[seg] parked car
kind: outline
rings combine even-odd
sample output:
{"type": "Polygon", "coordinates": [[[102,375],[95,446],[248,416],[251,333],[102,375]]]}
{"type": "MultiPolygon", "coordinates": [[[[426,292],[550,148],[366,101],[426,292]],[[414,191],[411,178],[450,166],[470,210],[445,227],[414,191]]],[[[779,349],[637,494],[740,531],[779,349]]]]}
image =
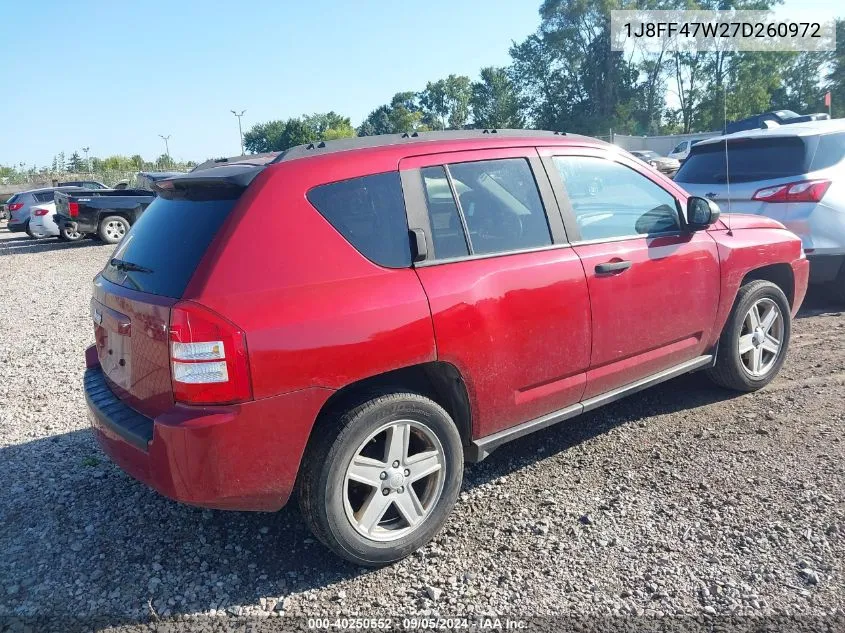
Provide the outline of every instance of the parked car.
{"type": "Polygon", "coordinates": [[[267,165],[229,164],[158,181],[158,194],[94,280],[91,306],[96,343],[86,350],[85,394],[97,441],[118,466],[168,497],[200,507],[276,511],[296,492],[306,521],[317,537],[336,553],[360,565],[379,565],[402,558],[428,542],[442,527],[460,491],[464,462],[482,460],[499,445],[679,375],[703,368],[720,385],[742,391],[759,390],[778,373],[789,344],[792,318],[804,299],[809,269],[798,238],[769,217],[735,216],[729,234],[714,203],[688,194],[675,183],[611,145],[589,138],[549,132],[469,130],[366,137],[314,143],[289,149],[267,165]],[[604,184],[596,196],[588,190],[595,179],[604,184]]]}
{"type": "Polygon", "coordinates": [[[41,188],[18,193],[7,201],[7,206],[9,213],[9,218],[7,227],[10,232],[29,232],[30,215],[32,207],[46,203],[53,202],[56,191],[71,191],[79,189],[74,187],[50,187],[48,188],[41,188]]]}
{"type": "Polygon", "coordinates": [[[70,186],[88,189],[109,189],[108,186],[98,181],[89,180],[85,181],[73,181],[61,182],[57,185],[61,187],[66,186],[70,186]]]}
{"type": "Polygon", "coordinates": [[[678,160],[680,164],[683,164],[684,160],[688,157],[691,147],[700,142],[703,139],[696,139],[694,140],[685,140],[680,142],[666,157],[669,158],[678,160]]]}
{"type": "Polygon", "coordinates": [[[180,172],[141,172],[136,175],[134,189],[116,189],[82,190],[57,195],[57,223],[61,231],[60,237],[64,240],[77,240],[89,235],[95,235],[104,242],[113,244],[119,242],[156,196],[152,189],[155,182],[182,173],[180,172]]]}
{"type": "Polygon", "coordinates": [[[650,166],[667,175],[672,175],[680,168],[680,162],[674,158],[664,157],[651,150],[631,150],[630,153],[650,166]]]}
{"type": "Polygon", "coordinates": [[[724,134],[730,134],[742,131],[756,129],[763,129],[769,127],[773,127],[820,120],[827,120],[831,118],[828,113],[817,113],[805,115],[801,115],[790,110],[778,110],[751,116],[744,119],[727,123],[724,130],[724,134]]]}
{"type": "Polygon", "coordinates": [[[829,284],[839,300],[845,301],[845,119],[795,124],[767,130],[757,129],[706,140],[696,146],[674,179],[693,194],[716,200],[724,211],[765,215],[784,224],[802,239],[804,249],[811,264],[810,283],[829,284]]]}
{"type": "Polygon", "coordinates": [[[54,220],[56,211],[54,202],[50,202],[41,204],[32,208],[31,211],[29,230],[31,237],[36,238],[55,236],[59,236],[59,230],[54,220]]]}

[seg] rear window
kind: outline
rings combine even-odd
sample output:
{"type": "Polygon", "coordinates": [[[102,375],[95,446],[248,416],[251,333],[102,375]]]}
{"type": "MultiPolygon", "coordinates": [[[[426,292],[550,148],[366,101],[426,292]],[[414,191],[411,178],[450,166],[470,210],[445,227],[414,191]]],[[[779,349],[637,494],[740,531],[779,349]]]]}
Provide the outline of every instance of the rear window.
{"type": "Polygon", "coordinates": [[[385,267],[398,268],[411,266],[411,255],[407,221],[399,174],[398,172],[389,172],[322,185],[311,189],[307,194],[307,199],[334,228],[362,254],[372,261],[385,267]]]}
{"type": "Polygon", "coordinates": [[[209,200],[200,201],[180,199],[171,200],[159,197],[152,202],[111,256],[143,270],[132,270],[107,264],[101,275],[106,279],[123,286],[144,292],[176,298],[181,297],[200,260],[235,204],[237,199],[209,200]]]}
{"type": "Polygon", "coordinates": [[[678,182],[707,184],[714,183],[723,183],[727,181],[726,164],[730,166],[730,182],[747,182],[796,176],[809,171],[808,149],[804,138],[796,137],[757,138],[732,140],[728,143],[726,163],[725,142],[720,142],[694,146],[689,156],[679,170],[675,178],[678,182]]]}
{"type": "Polygon", "coordinates": [[[17,200],[20,196],[20,194],[14,194],[9,198],[7,199],[6,204],[11,204],[17,201],[17,200]]]}

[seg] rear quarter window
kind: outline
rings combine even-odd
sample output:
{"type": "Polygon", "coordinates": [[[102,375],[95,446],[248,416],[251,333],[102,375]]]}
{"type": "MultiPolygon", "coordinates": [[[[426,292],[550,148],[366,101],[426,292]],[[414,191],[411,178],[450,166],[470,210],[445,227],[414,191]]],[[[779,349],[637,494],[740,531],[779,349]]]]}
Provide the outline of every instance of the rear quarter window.
{"type": "Polygon", "coordinates": [[[399,174],[398,172],[386,172],[317,186],[307,193],[307,199],[328,222],[353,246],[363,255],[373,262],[385,267],[398,268],[408,267],[411,263],[411,255],[407,221],[399,174]]]}
{"type": "Polygon", "coordinates": [[[841,162],[845,156],[845,133],[834,133],[820,136],[817,148],[812,160],[810,170],[816,170],[823,169],[831,167],[841,162]]]}
{"type": "Polygon", "coordinates": [[[696,184],[725,183],[728,179],[728,171],[731,183],[750,182],[796,176],[807,172],[809,168],[808,149],[806,142],[802,137],[747,138],[732,140],[727,144],[727,156],[724,142],[695,145],[675,177],[675,181],[696,184]]]}

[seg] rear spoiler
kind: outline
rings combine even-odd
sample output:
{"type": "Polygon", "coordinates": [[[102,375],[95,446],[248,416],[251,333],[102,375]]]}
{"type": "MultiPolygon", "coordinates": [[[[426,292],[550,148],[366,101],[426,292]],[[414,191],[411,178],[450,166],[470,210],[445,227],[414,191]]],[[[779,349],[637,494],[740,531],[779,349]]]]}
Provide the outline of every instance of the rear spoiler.
{"type": "Polygon", "coordinates": [[[157,181],[152,186],[156,194],[167,199],[185,199],[194,200],[201,199],[236,198],[245,190],[252,181],[265,167],[264,165],[235,164],[220,166],[174,176],[157,181]]]}

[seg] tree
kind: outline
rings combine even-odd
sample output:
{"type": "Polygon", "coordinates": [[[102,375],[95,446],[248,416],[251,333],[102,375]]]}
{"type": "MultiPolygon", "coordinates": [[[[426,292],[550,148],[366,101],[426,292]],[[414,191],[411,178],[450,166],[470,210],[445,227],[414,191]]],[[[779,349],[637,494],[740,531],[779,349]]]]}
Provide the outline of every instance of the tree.
{"type": "Polygon", "coordinates": [[[85,170],[85,166],[82,160],[77,151],[74,151],[68,161],[66,167],[67,172],[72,173],[79,173],[85,170]]]}
{"type": "Polygon", "coordinates": [[[390,103],[380,106],[369,115],[357,130],[359,136],[419,131],[425,131],[431,129],[424,121],[424,114],[418,102],[418,96],[415,91],[397,92],[393,97],[390,103]]]}
{"type": "Polygon", "coordinates": [[[506,69],[494,67],[485,67],[480,70],[480,80],[472,84],[470,104],[474,126],[478,128],[522,128],[524,124],[524,119],[520,112],[520,104],[515,85],[510,78],[506,69]]]}
{"type": "Polygon", "coordinates": [[[462,129],[466,124],[469,118],[470,102],[472,96],[471,81],[469,77],[451,74],[445,79],[427,83],[425,90],[418,95],[419,106],[423,114],[423,120],[430,129],[462,129]]]}
{"type": "Polygon", "coordinates": [[[389,105],[381,105],[369,114],[359,127],[357,131],[358,136],[367,136],[393,133],[393,127],[390,117],[391,109],[389,105]]]}
{"type": "Polygon", "coordinates": [[[832,97],[832,116],[839,117],[845,116],[845,19],[838,19],[836,22],[836,51],[830,55],[829,65],[830,69],[825,78],[825,90],[830,90],[832,97]]]}
{"type": "Polygon", "coordinates": [[[537,32],[510,49],[513,62],[511,75],[526,106],[525,115],[535,127],[572,130],[592,134],[604,134],[608,128],[630,123],[631,113],[635,108],[637,69],[619,52],[611,50],[609,12],[611,8],[622,8],[622,0],[602,0],[590,3],[585,0],[545,0],[540,8],[541,24],[537,32]]]}
{"type": "Polygon", "coordinates": [[[331,111],[327,113],[316,113],[299,117],[290,118],[285,121],[278,120],[256,124],[244,134],[244,145],[246,150],[253,153],[258,153],[284,150],[297,145],[323,140],[330,140],[355,136],[355,131],[349,118],[331,111]]]}
{"type": "Polygon", "coordinates": [[[273,151],[277,151],[281,148],[282,140],[282,136],[286,129],[286,123],[280,120],[275,120],[264,123],[260,123],[253,125],[251,129],[244,133],[244,146],[246,150],[251,153],[261,153],[273,151]]]}

